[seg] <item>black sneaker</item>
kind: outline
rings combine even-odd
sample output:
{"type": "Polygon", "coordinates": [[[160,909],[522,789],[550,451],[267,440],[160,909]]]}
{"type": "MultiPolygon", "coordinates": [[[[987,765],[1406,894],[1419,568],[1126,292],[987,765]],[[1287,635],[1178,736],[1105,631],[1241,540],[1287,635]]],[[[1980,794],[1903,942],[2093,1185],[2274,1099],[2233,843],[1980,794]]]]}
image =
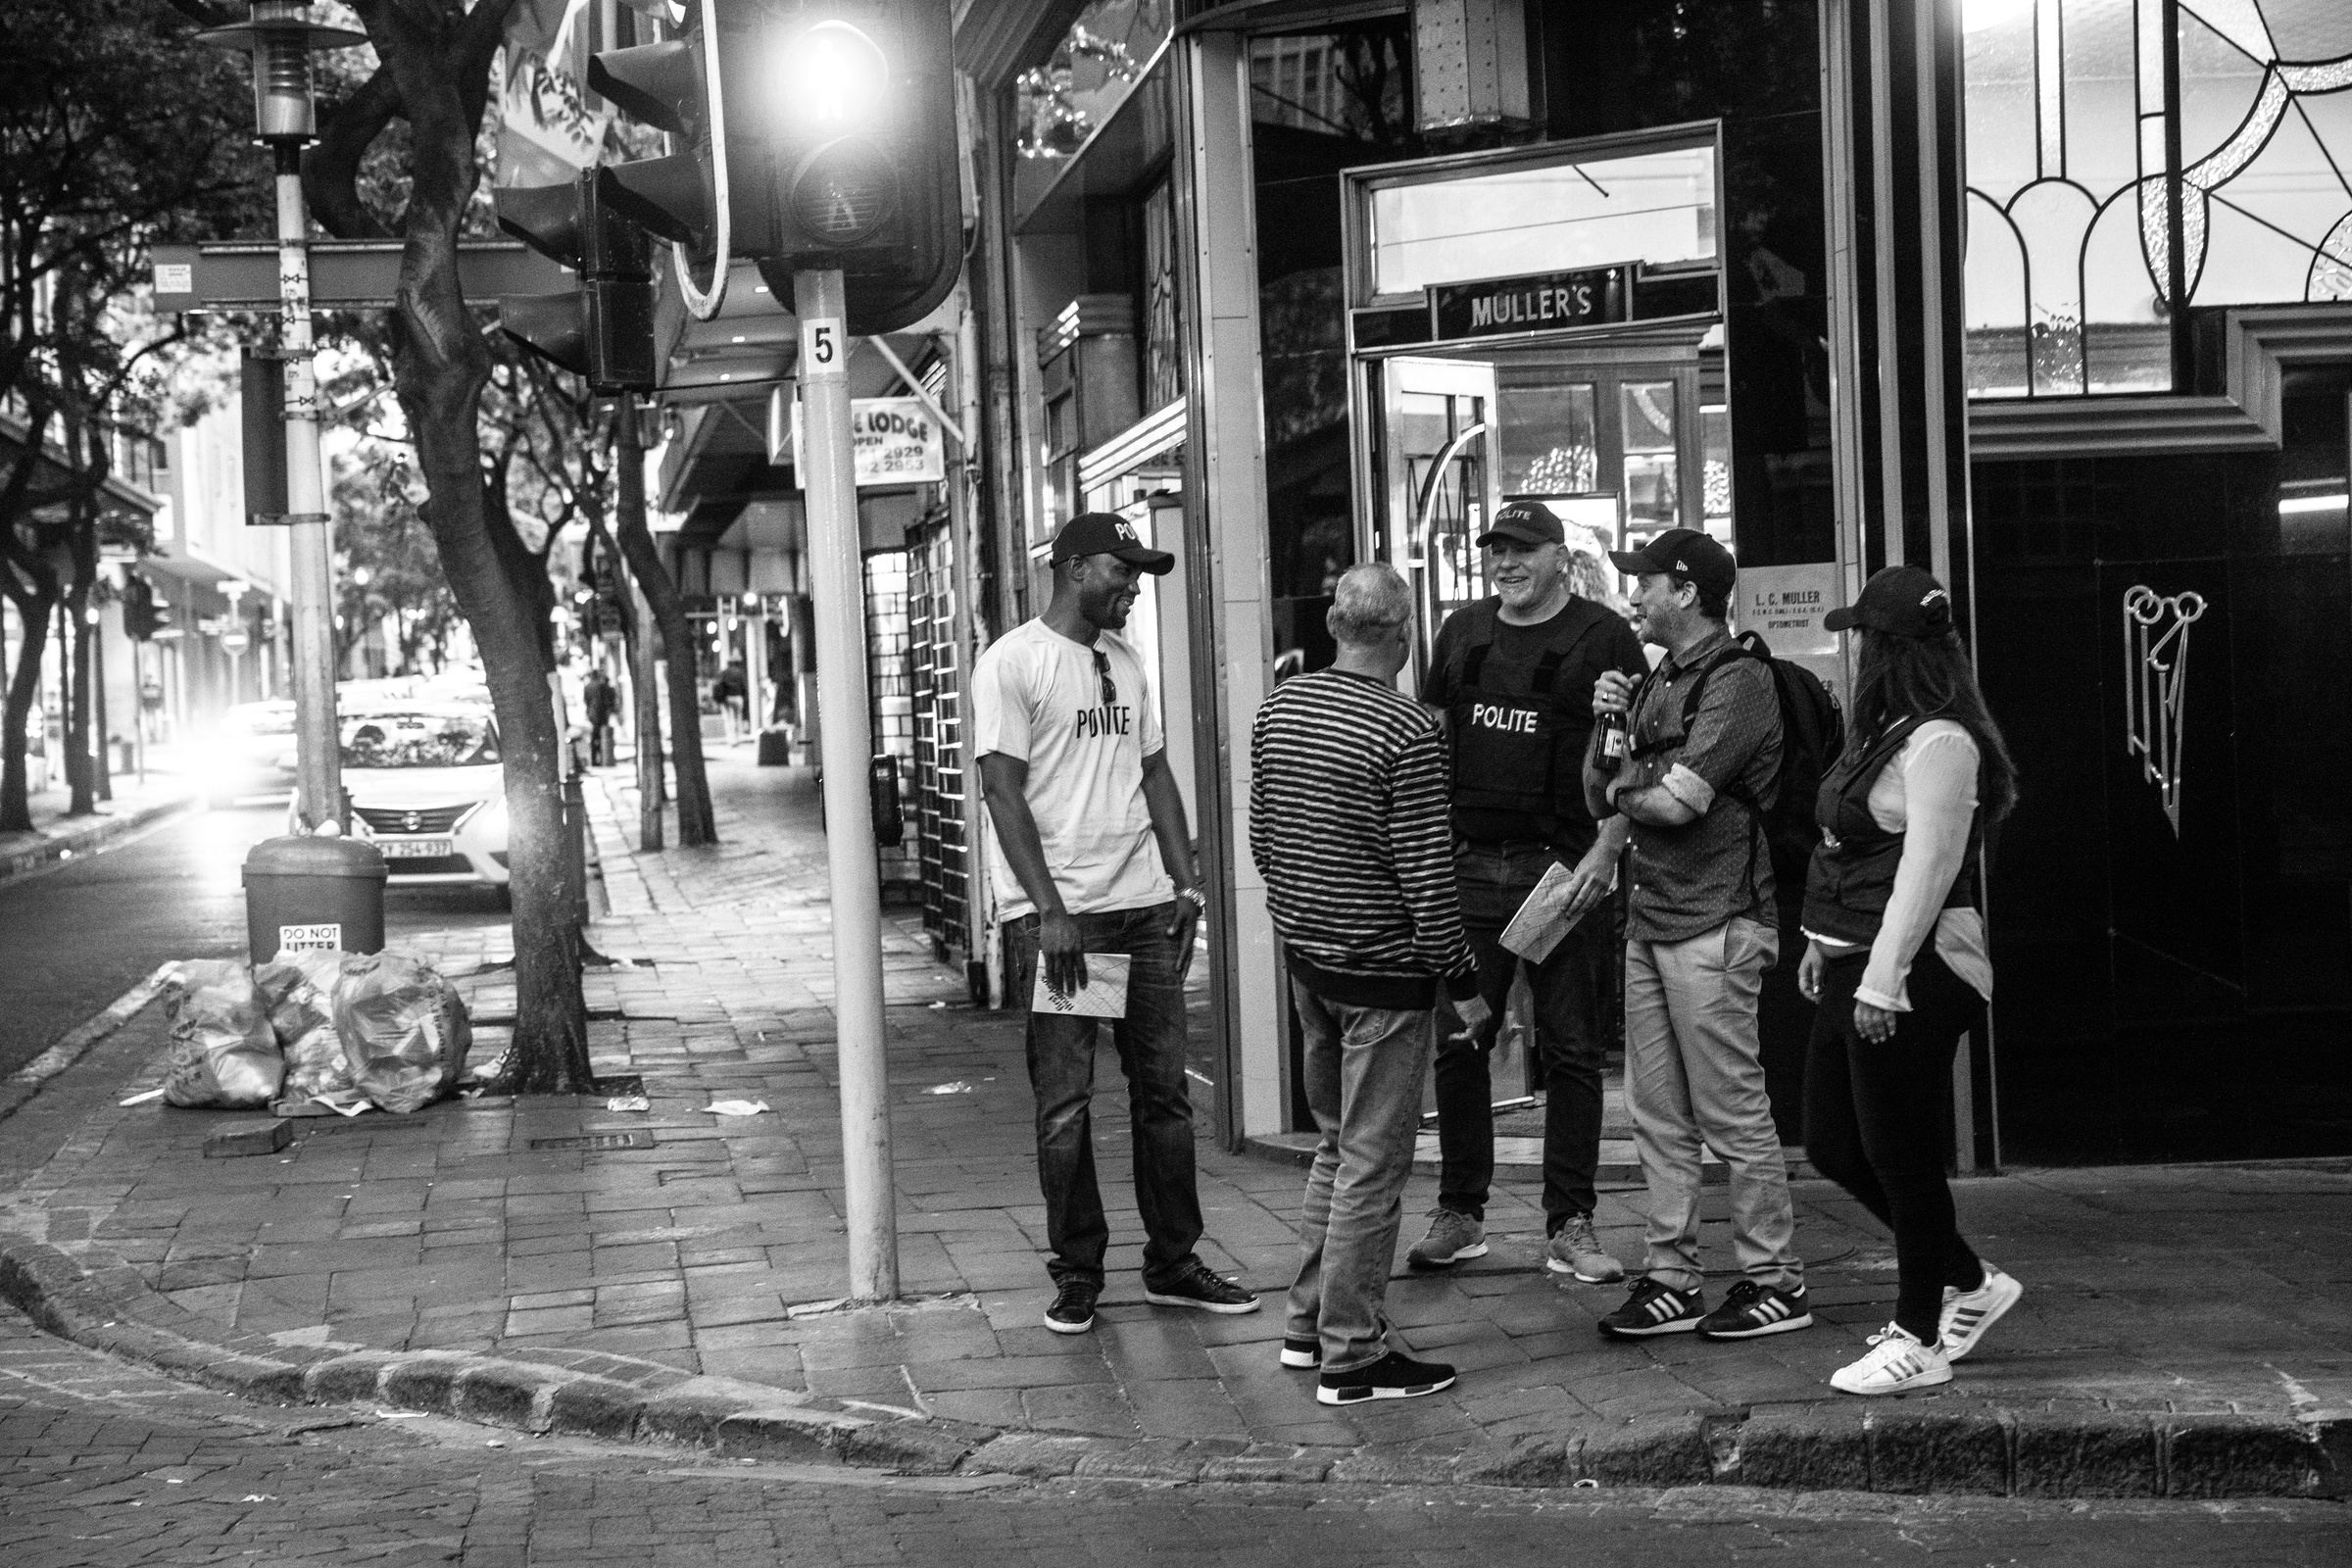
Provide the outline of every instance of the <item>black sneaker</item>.
{"type": "Polygon", "coordinates": [[[1417,1361],[1393,1350],[1376,1363],[1345,1372],[1321,1374],[1316,1396],[1319,1402],[1336,1405],[1366,1400],[1407,1398],[1425,1396],[1451,1386],[1456,1381],[1454,1368],[1446,1364],[1417,1361]]]}
{"type": "Polygon", "coordinates": [[[1285,1368],[1302,1369],[1319,1367],[1321,1363],[1321,1351],[1318,1338],[1286,1337],[1281,1344],[1280,1364],[1285,1368]]]}
{"type": "Polygon", "coordinates": [[[1093,1328],[1096,1304],[1102,1288],[1098,1282],[1071,1276],[1060,1281],[1055,1298],[1045,1313],[1045,1326],[1056,1334],[1075,1335],[1087,1332],[1093,1328]]]}
{"type": "Polygon", "coordinates": [[[1197,1258],[1192,1258],[1176,1276],[1157,1288],[1146,1283],[1145,1298],[1150,1304],[1197,1309],[1228,1315],[1256,1311],[1260,1301],[1254,1294],[1213,1273],[1197,1258]]]}
{"type": "Polygon", "coordinates": [[[1715,1340],[1731,1340],[1760,1337],[1804,1329],[1812,1324],[1807,1293],[1801,1284],[1790,1293],[1744,1279],[1733,1286],[1724,1302],[1697,1325],[1700,1336],[1715,1340]]]}
{"type": "Polygon", "coordinates": [[[1687,1292],[1669,1288],[1645,1278],[1636,1283],[1624,1304],[1599,1320],[1597,1326],[1604,1335],[1623,1338],[1637,1338],[1673,1333],[1690,1332],[1697,1328],[1703,1315],[1702,1291],[1695,1289],[1687,1292]]]}

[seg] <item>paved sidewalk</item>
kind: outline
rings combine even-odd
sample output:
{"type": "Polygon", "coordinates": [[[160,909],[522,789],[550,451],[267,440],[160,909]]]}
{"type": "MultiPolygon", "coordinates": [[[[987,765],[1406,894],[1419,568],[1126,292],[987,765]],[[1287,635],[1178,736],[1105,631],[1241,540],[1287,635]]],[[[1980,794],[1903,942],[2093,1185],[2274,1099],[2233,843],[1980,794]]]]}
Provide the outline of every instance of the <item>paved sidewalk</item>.
{"type": "Polygon", "coordinates": [[[95,814],[69,816],[70,792],[61,784],[28,797],[34,831],[0,833],[0,882],[55,860],[88,853],[130,834],[172,812],[191,807],[197,790],[171,756],[151,754],[145,777],[130,772],[111,779],[112,799],[99,803],[95,814]]]}
{"type": "MultiPolygon", "coordinates": [[[[1456,1389],[1417,1401],[1331,1410],[1275,1360],[1300,1171],[1202,1146],[1203,1256],[1266,1295],[1266,1309],[1238,1319],[1166,1312],[1142,1303],[1124,1100],[1106,1048],[1097,1107],[1098,1158],[1113,1230],[1110,1286],[1094,1335],[1050,1335],[1019,1014],[977,1012],[907,916],[886,928],[904,1306],[834,1309],[845,1281],[823,848],[808,775],[722,760],[714,769],[723,844],[639,858],[624,773],[602,771],[592,794],[608,908],[593,945],[623,962],[588,978],[598,1069],[645,1076],[650,1115],[557,1101],[454,1101],[414,1116],[307,1121],[279,1155],[205,1161],[200,1145],[220,1116],[146,1104],[102,1110],[0,1210],[0,1238],[47,1244],[101,1280],[151,1290],[235,1345],[301,1349],[456,1350],[594,1364],[601,1376],[657,1390],[704,1377],[993,1429],[1453,1455],[1690,1413],[1855,1420],[1825,1381],[1892,1311],[1887,1240],[1827,1183],[1795,1184],[1818,1326],[1755,1344],[1609,1343],[1592,1326],[1623,1295],[1544,1274],[1536,1182],[1507,1182],[1489,1211],[1494,1254],[1444,1276],[1397,1275],[1390,1304],[1408,1346],[1462,1369],[1456,1389]],[[769,1113],[729,1119],[703,1109],[714,1099],[765,1100],[769,1113]]],[[[2299,1165],[2026,1172],[1962,1185],[1962,1219],[1985,1252],[2027,1283],[2026,1299],[1945,1392],[1898,1401],[1905,1412],[2214,1412],[2304,1422],[2352,1416],[2352,1161],[2299,1165]]],[[[422,946],[465,985],[481,1025],[477,1058],[496,1051],[514,1006],[503,928],[444,933],[422,946]]],[[[1640,1256],[1641,1192],[1622,1185],[1602,1194],[1601,1235],[1623,1258],[1640,1256]]],[[[1707,1200],[1709,1258],[1730,1262],[1721,1188],[1707,1200]]],[[[158,1082],[164,1023],[154,1008],[128,1026],[152,1035],[158,1082]]],[[[1425,1175],[1408,1193],[1408,1217],[1435,1199],[1425,1175]]]]}

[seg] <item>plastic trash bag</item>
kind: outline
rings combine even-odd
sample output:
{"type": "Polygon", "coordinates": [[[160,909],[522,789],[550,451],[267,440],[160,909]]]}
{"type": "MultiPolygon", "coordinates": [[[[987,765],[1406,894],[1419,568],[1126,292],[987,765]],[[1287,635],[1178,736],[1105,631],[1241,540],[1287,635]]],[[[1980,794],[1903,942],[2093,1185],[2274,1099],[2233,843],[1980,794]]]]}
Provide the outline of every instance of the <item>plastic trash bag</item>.
{"type": "Polygon", "coordinates": [[[448,1095],[464,1072],[471,1031],[464,1004],[450,983],[424,962],[397,954],[346,955],[333,994],[332,1015],[353,1083],[381,1108],[405,1115],[448,1095]]]}
{"type": "Polygon", "coordinates": [[[287,1065],[285,1088],[289,1096],[314,1099],[344,1094],[354,1088],[350,1067],[332,1017],[333,994],[347,956],[341,951],[308,951],[284,956],[255,969],[255,982],[269,1010],[270,1021],[287,1065]]]}
{"type": "Polygon", "coordinates": [[[286,1067],[253,975],[241,964],[225,960],[192,960],[181,963],[172,978],[169,995],[170,1063],[163,1095],[174,1106],[249,1108],[265,1106],[277,1095],[286,1067]]]}

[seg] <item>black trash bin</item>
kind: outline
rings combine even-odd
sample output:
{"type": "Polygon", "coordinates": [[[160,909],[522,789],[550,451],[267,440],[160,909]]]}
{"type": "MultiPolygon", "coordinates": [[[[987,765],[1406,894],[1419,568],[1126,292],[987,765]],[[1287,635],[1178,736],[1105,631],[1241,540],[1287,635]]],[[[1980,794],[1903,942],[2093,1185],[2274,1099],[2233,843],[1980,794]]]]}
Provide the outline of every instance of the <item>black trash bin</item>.
{"type": "Polygon", "coordinates": [[[384,890],[389,868],[374,845],[347,838],[292,835],[269,839],[253,847],[244,865],[251,959],[257,966],[284,951],[334,949],[355,953],[378,953],[384,946],[384,890]]]}

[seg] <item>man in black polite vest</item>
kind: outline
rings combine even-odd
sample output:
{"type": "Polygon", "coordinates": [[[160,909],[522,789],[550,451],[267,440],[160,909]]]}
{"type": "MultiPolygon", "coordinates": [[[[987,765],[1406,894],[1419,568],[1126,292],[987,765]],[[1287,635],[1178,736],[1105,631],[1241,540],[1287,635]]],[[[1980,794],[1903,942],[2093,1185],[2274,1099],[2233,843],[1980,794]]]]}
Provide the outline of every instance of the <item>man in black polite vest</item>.
{"type": "Polygon", "coordinates": [[[1576,926],[1542,962],[1526,963],[1546,1095],[1544,1198],[1547,1268],[1594,1284],[1622,1279],[1623,1266],[1599,1245],[1592,1226],[1610,978],[1618,960],[1604,901],[1627,832],[1622,816],[1597,829],[1584,800],[1581,760],[1592,726],[1592,694],[1598,673],[1615,668],[1636,679],[1647,668],[1639,641],[1621,615],[1570,591],[1564,528],[1547,507],[1523,500],[1503,507],[1478,541],[1495,596],[1452,614],[1441,629],[1422,696],[1446,713],[1451,751],[1451,813],[1461,912],[1492,1020],[1468,1040],[1442,1043],[1436,1068],[1442,1169],[1440,1196],[1428,1234],[1407,1255],[1415,1268],[1439,1268],[1487,1253],[1483,1214],[1494,1170],[1493,1090],[1489,1060],[1522,958],[1501,947],[1501,933],[1553,863],[1573,868],[1570,912],[1576,926]]]}

